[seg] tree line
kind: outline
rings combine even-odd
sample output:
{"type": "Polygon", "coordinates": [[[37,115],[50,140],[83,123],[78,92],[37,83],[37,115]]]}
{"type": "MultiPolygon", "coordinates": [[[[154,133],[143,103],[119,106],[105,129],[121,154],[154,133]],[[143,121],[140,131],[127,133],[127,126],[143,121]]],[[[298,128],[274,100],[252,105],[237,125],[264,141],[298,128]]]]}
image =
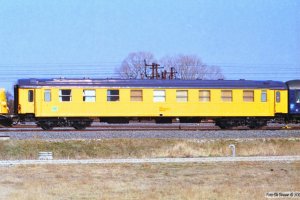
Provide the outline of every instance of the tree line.
{"type": "Polygon", "coordinates": [[[129,53],[127,57],[121,63],[120,67],[116,68],[116,72],[120,78],[127,79],[140,79],[144,78],[145,70],[150,70],[145,67],[145,61],[148,63],[159,63],[161,67],[165,70],[170,71],[171,68],[175,69],[176,73],[176,79],[191,80],[200,79],[204,80],[223,79],[225,78],[219,66],[214,66],[203,63],[201,59],[196,55],[187,55],[181,54],[173,56],[165,56],[158,60],[154,56],[151,52],[146,52],[140,51],[142,52],[135,52],[129,53]]]}
{"type": "MultiPolygon", "coordinates": [[[[116,68],[116,72],[120,78],[127,79],[142,79],[146,73],[150,73],[147,67],[145,72],[145,62],[150,63],[159,63],[161,67],[165,70],[170,71],[171,68],[175,69],[177,79],[190,80],[202,79],[203,80],[224,79],[225,77],[222,73],[221,68],[217,66],[206,65],[197,55],[187,55],[181,54],[173,56],[165,56],[160,59],[156,59],[153,54],[149,52],[135,52],[129,53],[127,57],[121,63],[120,67],[116,68]]],[[[6,94],[10,114],[14,113],[14,104],[13,95],[7,91],[6,94]]]]}

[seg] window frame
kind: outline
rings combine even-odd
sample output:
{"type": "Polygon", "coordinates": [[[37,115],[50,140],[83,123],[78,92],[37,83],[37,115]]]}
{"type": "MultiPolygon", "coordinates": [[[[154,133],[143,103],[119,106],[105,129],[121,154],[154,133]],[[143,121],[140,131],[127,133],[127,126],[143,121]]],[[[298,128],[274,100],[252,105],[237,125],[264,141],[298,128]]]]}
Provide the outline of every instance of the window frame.
{"type": "Polygon", "coordinates": [[[275,97],[276,103],[280,103],[281,101],[281,92],[280,91],[276,91],[275,93],[275,97]]]}
{"type": "Polygon", "coordinates": [[[118,89],[107,89],[106,96],[107,103],[108,102],[119,102],[120,100],[120,90],[118,89]],[[112,91],[117,91],[117,94],[110,94],[108,93],[112,91]],[[115,100],[114,97],[117,97],[115,100]]]}
{"type": "Polygon", "coordinates": [[[141,89],[131,89],[130,92],[130,101],[133,102],[142,102],[143,100],[143,90],[141,89]],[[133,94],[135,92],[140,92],[140,93],[139,95],[133,94]]]}
{"type": "Polygon", "coordinates": [[[83,97],[82,98],[83,102],[92,103],[96,102],[96,90],[94,89],[83,89],[83,92],[82,90],[83,97]],[[88,91],[92,91],[95,93],[93,95],[84,93],[88,91]],[[85,100],[88,98],[92,98],[93,100],[94,101],[87,100],[89,101],[85,100]]]}
{"type": "Polygon", "coordinates": [[[51,102],[52,100],[52,98],[51,89],[44,89],[44,102],[51,102]],[[50,96],[45,96],[48,94],[50,96]]]}
{"type": "Polygon", "coordinates": [[[188,90],[176,90],[176,101],[180,103],[183,103],[188,102],[188,90]],[[178,94],[180,92],[186,92],[186,94],[184,94],[186,95],[178,94]],[[183,101],[178,99],[185,99],[183,101]]]}
{"type": "Polygon", "coordinates": [[[28,100],[27,98],[28,102],[32,103],[33,101],[34,103],[34,90],[30,89],[29,91],[28,89],[28,100]]]}
{"type": "Polygon", "coordinates": [[[221,98],[222,102],[233,102],[233,91],[231,90],[221,90],[221,98]],[[224,94],[225,92],[229,92],[230,94],[230,96],[225,96],[224,94]]]}
{"type": "Polygon", "coordinates": [[[296,104],[300,104],[300,90],[296,90],[295,93],[295,102],[296,104]]]}
{"type": "Polygon", "coordinates": [[[198,98],[199,102],[211,102],[211,90],[198,90],[198,98]],[[203,95],[204,94],[206,93],[209,95],[203,95]],[[202,96],[201,94],[202,93],[202,96]]]}
{"type": "Polygon", "coordinates": [[[161,103],[166,102],[166,90],[160,89],[158,90],[153,90],[153,102],[156,103],[161,103]],[[161,95],[155,94],[159,92],[163,92],[163,95],[161,95]],[[164,100],[159,100],[159,98],[161,98],[164,100]]]}
{"type": "Polygon", "coordinates": [[[261,102],[266,103],[264,102],[268,102],[268,97],[267,90],[261,90],[261,102]]]}
{"type": "Polygon", "coordinates": [[[59,89],[59,101],[62,102],[71,102],[72,100],[72,89],[59,89]],[[68,95],[62,94],[62,91],[70,91],[70,94],[68,95]],[[63,98],[65,97],[69,97],[69,100],[64,100],[63,98]]]}
{"type": "Polygon", "coordinates": [[[254,102],[255,98],[255,94],[254,90],[243,90],[243,102],[254,102]],[[250,95],[244,93],[246,93],[253,93],[250,95]]]}

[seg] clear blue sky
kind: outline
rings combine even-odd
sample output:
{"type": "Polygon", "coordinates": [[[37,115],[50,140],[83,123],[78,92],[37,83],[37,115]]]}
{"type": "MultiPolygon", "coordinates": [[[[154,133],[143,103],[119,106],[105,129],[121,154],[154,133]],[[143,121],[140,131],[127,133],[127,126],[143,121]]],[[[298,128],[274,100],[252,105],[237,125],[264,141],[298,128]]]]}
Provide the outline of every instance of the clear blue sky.
{"type": "Polygon", "coordinates": [[[129,52],[140,51],[151,51],[157,59],[165,55],[186,54],[197,54],[204,63],[220,66],[227,79],[268,79],[279,80],[300,79],[300,0],[155,0],[106,0],[0,0],[0,84],[9,90],[17,78],[26,77],[89,77],[101,77],[112,76],[115,69],[129,52]]]}

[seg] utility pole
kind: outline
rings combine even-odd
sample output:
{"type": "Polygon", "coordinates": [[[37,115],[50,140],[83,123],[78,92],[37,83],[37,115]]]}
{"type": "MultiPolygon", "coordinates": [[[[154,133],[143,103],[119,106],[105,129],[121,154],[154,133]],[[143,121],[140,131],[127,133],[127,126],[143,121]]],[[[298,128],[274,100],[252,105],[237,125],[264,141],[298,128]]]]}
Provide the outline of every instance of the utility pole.
{"type": "Polygon", "coordinates": [[[159,79],[160,77],[159,72],[158,74],[158,69],[161,68],[159,64],[155,63],[149,64],[146,63],[146,60],[144,60],[145,66],[145,76],[146,78],[155,79],[159,79]],[[147,71],[147,67],[151,67],[150,68],[152,72],[150,77],[148,76],[147,71]]]}
{"type": "Polygon", "coordinates": [[[161,71],[161,73],[158,72],[158,69],[164,67],[160,67],[160,65],[156,63],[148,64],[147,64],[146,60],[144,60],[145,68],[144,74],[141,74],[142,80],[145,76],[146,79],[159,79],[166,80],[167,78],[167,77],[171,80],[175,79],[176,77],[176,73],[177,73],[174,67],[172,67],[170,68],[170,72],[168,72],[165,70],[161,71]],[[149,76],[147,73],[147,67],[150,67],[151,71],[151,75],[149,76]],[[169,76],[166,75],[170,74],[169,75],[169,76]]]}

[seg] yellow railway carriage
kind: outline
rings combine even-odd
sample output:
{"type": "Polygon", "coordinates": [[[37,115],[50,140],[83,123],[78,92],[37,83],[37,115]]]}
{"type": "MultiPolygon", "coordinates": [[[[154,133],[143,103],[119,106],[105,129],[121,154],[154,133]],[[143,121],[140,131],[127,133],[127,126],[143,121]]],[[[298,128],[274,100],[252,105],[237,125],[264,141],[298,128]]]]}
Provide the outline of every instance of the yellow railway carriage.
{"type": "Polygon", "coordinates": [[[21,79],[15,87],[15,109],[24,119],[30,117],[36,120],[38,124],[44,129],[50,129],[56,126],[72,126],[77,129],[81,129],[89,126],[94,118],[100,118],[100,121],[113,122],[127,122],[131,119],[148,118],[154,119],[158,122],[170,122],[175,118],[179,118],[181,122],[197,122],[203,119],[214,119],[217,125],[224,128],[241,125],[246,125],[252,128],[262,126],[266,124],[267,120],[276,116],[287,114],[288,110],[287,100],[288,94],[285,83],[276,81],[216,80],[124,80],[98,79],[21,79]]]}

